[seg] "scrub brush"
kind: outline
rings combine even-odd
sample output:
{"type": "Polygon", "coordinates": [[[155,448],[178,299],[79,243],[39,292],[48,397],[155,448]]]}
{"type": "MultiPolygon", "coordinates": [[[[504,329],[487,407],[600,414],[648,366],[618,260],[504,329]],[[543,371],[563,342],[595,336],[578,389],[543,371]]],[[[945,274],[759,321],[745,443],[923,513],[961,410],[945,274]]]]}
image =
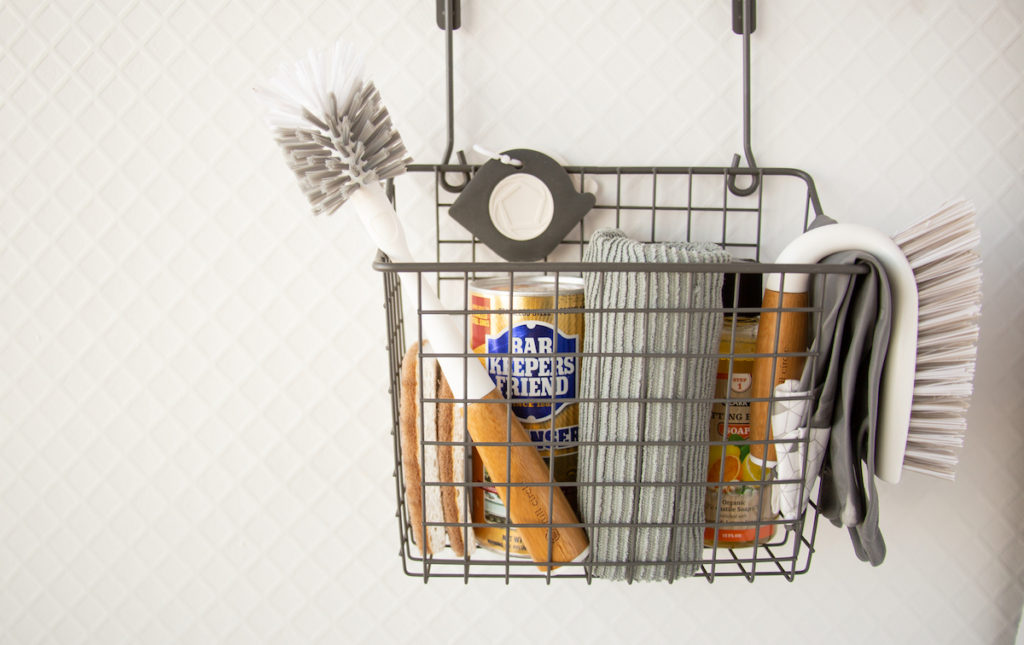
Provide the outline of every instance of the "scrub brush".
{"type": "MultiPolygon", "coordinates": [[[[890,239],[876,230],[856,224],[833,223],[811,229],[789,244],[776,261],[781,264],[813,264],[839,251],[860,250],[874,255],[883,265],[893,289],[893,318],[892,333],[883,373],[874,471],[884,482],[899,483],[903,469],[952,480],[958,460],[955,449],[962,447],[966,429],[965,414],[972,394],[981,303],[981,275],[975,210],[969,202],[955,201],[890,239]]],[[[807,314],[785,310],[807,306],[808,274],[786,273],[785,278],[771,273],[767,278],[756,352],[764,354],[792,354],[806,351],[807,314]],[[772,310],[780,307],[784,310],[777,316],[772,310]]],[[[763,442],[768,435],[768,400],[775,385],[801,376],[803,357],[769,356],[755,359],[753,397],[765,400],[751,405],[751,430],[752,452],[774,461],[774,445],[763,442]]]]}
{"type": "MultiPolygon", "coordinates": [[[[345,205],[359,217],[376,244],[395,263],[412,262],[401,223],[379,182],[403,173],[410,159],[374,84],[363,78],[362,58],[353,47],[340,41],[328,50],[313,51],[293,65],[284,67],[265,87],[255,89],[269,107],[266,119],[315,214],[330,215],[345,205]]],[[[527,434],[513,415],[479,360],[468,356],[465,339],[421,272],[417,289],[406,289],[412,310],[425,310],[420,316],[424,339],[429,339],[456,400],[465,400],[468,431],[475,446],[514,523],[531,525],[517,527],[531,557],[545,569],[585,556],[589,544],[561,489],[551,483],[549,471],[527,434]]]]}
{"type": "Polygon", "coordinates": [[[919,310],[915,381],[910,421],[903,460],[904,470],[954,479],[958,459],[955,449],[962,447],[967,429],[965,416],[972,395],[979,331],[978,321],[981,311],[982,284],[981,263],[977,250],[980,240],[973,205],[957,202],[893,237],[906,255],[913,270],[918,290],[919,310]]]}

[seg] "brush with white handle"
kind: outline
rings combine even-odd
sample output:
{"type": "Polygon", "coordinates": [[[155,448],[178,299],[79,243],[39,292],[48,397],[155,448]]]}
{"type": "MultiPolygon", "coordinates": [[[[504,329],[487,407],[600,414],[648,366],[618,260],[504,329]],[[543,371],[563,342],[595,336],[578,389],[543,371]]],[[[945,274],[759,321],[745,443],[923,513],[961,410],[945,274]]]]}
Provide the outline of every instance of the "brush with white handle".
{"type": "MultiPolygon", "coordinates": [[[[875,460],[876,475],[885,482],[899,483],[904,469],[952,480],[957,460],[954,449],[962,446],[966,429],[965,413],[972,395],[981,302],[981,270],[977,249],[980,239],[973,205],[957,200],[891,238],[869,227],[839,222],[811,229],[790,243],[777,258],[779,264],[812,264],[840,251],[859,250],[873,254],[885,271],[892,287],[892,330],[883,371],[875,460]]],[[[753,397],[766,399],[775,386],[789,379],[800,378],[805,358],[778,354],[806,352],[808,315],[795,309],[807,308],[808,273],[768,274],[756,351],[764,356],[755,359],[753,397]]],[[[768,401],[751,403],[751,439],[756,442],[770,438],[768,401]]],[[[774,446],[770,443],[753,444],[750,453],[774,461],[774,446]]]]}
{"type": "MultiPolygon", "coordinates": [[[[350,213],[354,211],[380,250],[396,263],[412,262],[401,223],[379,182],[403,173],[410,160],[373,83],[363,78],[361,56],[349,45],[339,42],[328,50],[314,51],[276,75],[266,87],[256,89],[269,105],[267,120],[315,213],[329,215],[343,206],[350,213]]],[[[534,562],[557,563],[573,561],[585,555],[588,543],[582,528],[570,525],[579,523],[560,488],[552,483],[546,465],[497,389],[478,359],[468,358],[466,341],[450,314],[421,314],[423,337],[429,339],[456,400],[467,400],[467,428],[475,446],[512,519],[517,528],[534,562]]],[[[444,308],[421,272],[418,303],[415,299],[416,289],[406,289],[412,308],[441,312],[444,308]]],[[[349,219],[339,220],[347,227],[349,219]]]]}

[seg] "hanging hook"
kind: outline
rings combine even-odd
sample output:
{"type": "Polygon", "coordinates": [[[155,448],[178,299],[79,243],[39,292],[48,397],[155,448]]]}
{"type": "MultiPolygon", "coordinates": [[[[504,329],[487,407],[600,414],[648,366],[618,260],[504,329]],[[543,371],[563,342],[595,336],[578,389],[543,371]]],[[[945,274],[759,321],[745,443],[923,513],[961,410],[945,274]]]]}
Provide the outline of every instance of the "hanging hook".
{"type": "MultiPolygon", "coordinates": [[[[447,140],[445,152],[443,158],[442,165],[449,165],[454,147],[454,112],[453,69],[453,30],[459,28],[461,20],[459,0],[437,0],[437,12],[438,24],[446,31],[446,60],[447,140]],[[443,25],[441,21],[443,13],[443,25]]],[[[460,185],[453,185],[448,182],[446,173],[442,171],[439,176],[439,182],[444,189],[451,193],[460,193],[468,183],[471,177],[469,171],[462,171],[463,179],[460,185]]],[[[461,165],[467,164],[465,155],[462,151],[458,151],[457,156],[461,165]]]]}
{"type": "Polygon", "coordinates": [[[728,190],[738,196],[747,196],[755,192],[760,184],[760,173],[753,155],[751,145],[750,124],[750,35],[755,27],[755,9],[754,0],[733,0],[733,30],[737,33],[742,33],[743,39],[742,73],[743,79],[743,148],[748,172],[739,171],[740,155],[734,153],[727,181],[728,190]],[[745,188],[737,187],[736,182],[738,176],[750,174],[751,184],[745,188]],[[738,11],[741,4],[742,10],[738,11]]]}

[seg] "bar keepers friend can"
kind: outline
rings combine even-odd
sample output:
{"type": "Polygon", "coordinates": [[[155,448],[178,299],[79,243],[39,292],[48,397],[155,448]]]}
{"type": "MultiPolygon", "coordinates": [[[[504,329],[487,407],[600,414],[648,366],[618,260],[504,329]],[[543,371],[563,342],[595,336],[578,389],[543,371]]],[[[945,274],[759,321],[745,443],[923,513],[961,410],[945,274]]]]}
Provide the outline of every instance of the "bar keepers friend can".
{"type": "MultiPolygon", "coordinates": [[[[579,385],[578,375],[584,328],[582,278],[549,276],[516,277],[514,283],[507,277],[478,280],[469,285],[470,308],[473,312],[470,321],[471,346],[474,352],[485,355],[481,359],[495,384],[506,397],[513,400],[512,411],[529,435],[551,470],[553,479],[559,482],[574,482],[577,476],[579,419],[577,398],[579,385]]],[[[486,485],[474,488],[473,522],[486,525],[474,528],[478,544],[491,550],[516,556],[529,556],[517,530],[508,527],[509,518],[495,487],[486,485]]],[[[473,480],[489,484],[490,480],[479,458],[474,451],[473,480]]],[[[578,513],[576,486],[561,487],[573,510],[578,513]]]]}

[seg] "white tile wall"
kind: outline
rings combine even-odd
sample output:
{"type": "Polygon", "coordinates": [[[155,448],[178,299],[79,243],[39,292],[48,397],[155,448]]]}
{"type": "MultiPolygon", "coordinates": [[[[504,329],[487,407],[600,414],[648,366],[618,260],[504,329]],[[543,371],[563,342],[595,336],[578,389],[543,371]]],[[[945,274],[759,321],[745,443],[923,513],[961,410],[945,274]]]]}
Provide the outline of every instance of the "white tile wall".
{"type": "MultiPolygon", "coordinates": [[[[890,555],[877,570],[857,561],[842,531],[822,525],[810,573],[793,582],[727,580],[644,586],[422,582],[402,576],[397,554],[379,278],[369,267],[373,251],[358,227],[314,221],[266,132],[250,87],[306,48],[342,35],[358,43],[415,159],[437,162],[444,147],[442,43],[430,0],[305,2],[220,0],[7,0],[0,4],[0,643],[433,642],[485,639],[489,642],[1009,642],[1016,632],[1024,591],[1024,437],[1022,433],[1024,183],[1024,5],[1017,0],[779,1],[761,3],[754,43],[754,149],[760,164],[800,167],[813,175],[828,213],[893,232],[952,196],[968,196],[979,208],[984,238],[985,309],[970,435],[956,485],[910,475],[898,486],[882,485],[882,524],[890,555]]],[[[724,164],[739,147],[739,38],[729,31],[726,0],[644,2],[464,0],[464,27],[456,35],[457,144],[539,148],[579,164],[724,164]]],[[[402,217],[423,231],[416,200],[405,199],[402,217]]],[[[431,248],[421,233],[413,251],[431,248]]]]}

